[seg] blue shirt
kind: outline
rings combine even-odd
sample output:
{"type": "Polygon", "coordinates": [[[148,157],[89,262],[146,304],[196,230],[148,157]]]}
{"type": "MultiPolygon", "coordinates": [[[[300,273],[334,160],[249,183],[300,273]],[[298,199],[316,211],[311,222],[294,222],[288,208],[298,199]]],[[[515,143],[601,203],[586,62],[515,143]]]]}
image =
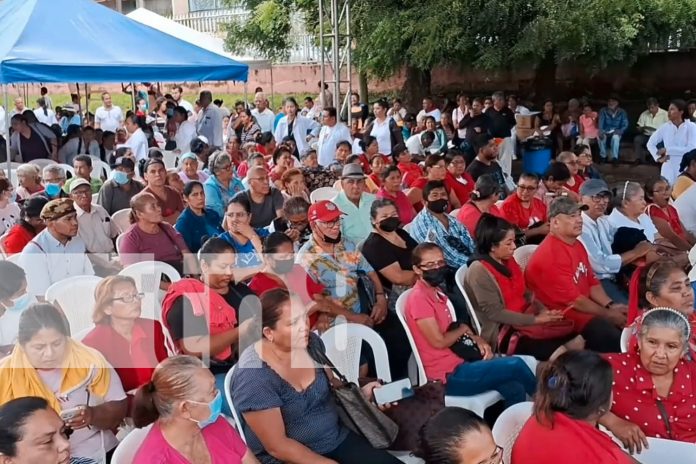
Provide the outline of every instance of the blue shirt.
{"type": "Polygon", "coordinates": [[[618,108],[612,113],[607,106],[599,111],[599,131],[606,133],[613,130],[619,133],[615,135],[622,135],[628,129],[628,117],[626,112],[623,108],[618,108]]]}
{"type": "Polygon", "coordinates": [[[419,243],[428,242],[435,243],[442,249],[446,263],[450,268],[457,269],[468,262],[475,249],[475,244],[468,231],[456,218],[448,215],[449,223],[449,227],[447,230],[440,221],[426,208],[419,213],[411,223],[409,234],[419,243]]]}
{"type": "Polygon", "coordinates": [[[221,216],[211,209],[205,209],[202,216],[196,215],[190,208],[186,208],[176,221],[175,228],[182,236],[187,246],[192,253],[196,253],[201,247],[205,239],[217,236],[224,233],[221,225],[222,221],[221,216]]]}
{"type": "Polygon", "coordinates": [[[370,211],[373,203],[376,199],[375,195],[368,193],[362,193],[358,206],[348,199],[344,191],[341,191],[333,201],[341,212],[345,214],[341,220],[341,229],[344,237],[356,243],[363,241],[369,236],[373,229],[371,221],[370,211]]]}
{"type": "Polygon", "coordinates": [[[228,188],[224,186],[218,181],[217,176],[211,175],[204,183],[204,187],[206,206],[216,212],[221,218],[224,217],[226,207],[229,200],[235,196],[239,192],[244,191],[244,187],[240,180],[236,177],[233,177],[228,188]]]}
{"type": "MultiPolygon", "coordinates": [[[[233,246],[237,254],[236,266],[240,268],[247,268],[261,266],[263,262],[262,258],[257,252],[251,240],[250,240],[243,244],[237,241],[228,231],[218,236],[233,246]]],[[[254,230],[261,240],[265,239],[269,234],[268,230],[263,228],[258,228],[254,230]]]]}
{"type": "Polygon", "coordinates": [[[70,125],[77,125],[81,126],[81,117],[76,114],[72,116],[74,117],[68,118],[66,117],[61,119],[61,128],[63,133],[67,133],[67,130],[70,125]]]}

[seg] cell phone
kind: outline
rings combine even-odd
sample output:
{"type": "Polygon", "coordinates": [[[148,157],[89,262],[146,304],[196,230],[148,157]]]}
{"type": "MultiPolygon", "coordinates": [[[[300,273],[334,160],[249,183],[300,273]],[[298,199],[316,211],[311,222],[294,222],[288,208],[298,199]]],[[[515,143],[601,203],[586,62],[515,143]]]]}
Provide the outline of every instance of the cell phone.
{"type": "Polygon", "coordinates": [[[79,407],[76,407],[60,411],[60,415],[61,419],[66,422],[71,420],[78,416],[81,412],[82,411],[82,407],[78,406],[79,407]]]}
{"type": "Polygon", "coordinates": [[[382,405],[397,402],[406,398],[413,396],[414,394],[410,380],[407,378],[401,380],[389,383],[373,389],[375,401],[378,405],[382,405]]]}

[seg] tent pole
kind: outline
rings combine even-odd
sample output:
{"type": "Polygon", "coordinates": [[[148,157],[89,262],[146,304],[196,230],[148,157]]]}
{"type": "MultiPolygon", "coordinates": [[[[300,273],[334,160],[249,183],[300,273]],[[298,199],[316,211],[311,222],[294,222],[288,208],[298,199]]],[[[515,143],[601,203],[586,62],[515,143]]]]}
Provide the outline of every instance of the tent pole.
{"type": "Polygon", "coordinates": [[[85,90],[86,96],[85,94],[86,100],[86,122],[83,122],[83,126],[88,125],[89,121],[88,122],[89,116],[89,104],[90,90],[87,83],[85,83],[85,90]]]}
{"type": "Polygon", "coordinates": [[[134,113],[137,111],[136,92],[135,89],[135,84],[133,81],[131,84],[132,108],[134,113]]]}
{"type": "Polygon", "coordinates": [[[8,105],[8,83],[3,86],[4,101],[5,115],[5,121],[1,122],[5,125],[6,143],[6,154],[7,170],[6,175],[8,179],[11,179],[11,164],[10,141],[10,111],[8,105]]]}
{"type": "Polygon", "coordinates": [[[77,95],[78,115],[80,115],[81,127],[84,125],[84,119],[85,119],[82,114],[82,110],[81,97],[80,92],[79,83],[76,83],[77,95]]]}
{"type": "Polygon", "coordinates": [[[273,63],[271,63],[270,68],[271,89],[271,101],[270,99],[271,107],[274,103],[274,88],[273,69],[273,63]]]}
{"type": "Polygon", "coordinates": [[[249,108],[248,95],[248,82],[244,82],[244,97],[245,107],[248,108],[249,108]]]}

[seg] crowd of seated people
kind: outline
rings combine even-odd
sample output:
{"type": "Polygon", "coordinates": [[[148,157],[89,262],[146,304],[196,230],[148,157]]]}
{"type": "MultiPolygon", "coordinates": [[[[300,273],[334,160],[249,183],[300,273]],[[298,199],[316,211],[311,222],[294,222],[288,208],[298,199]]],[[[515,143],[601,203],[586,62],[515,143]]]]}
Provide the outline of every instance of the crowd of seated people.
{"type": "MultiPolygon", "coordinates": [[[[443,404],[431,411],[410,450],[427,463],[501,463],[504,453],[489,430],[502,409],[533,399],[533,412],[512,448],[512,462],[635,463],[651,437],[696,444],[695,313],[688,255],[696,240],[687,225],[691,219],[672,199],[671,178],[656,177],[644,184],[623,179],[611,190],[592,163],[591,148],[580,143],[564,152],[565,132],[580,115],[546,111],[559,152],[543,175],[508,172],[514,114],[521,106],[495,96],[489,109],[462,96],[452,118],[427,99],[418,118],[381,100],[373,106],[375,120],[360,122],[366,133],[347,128],[330,106],[303,116],[290,98],[276,120],[263,93],[257,93],[254,112],[242,103],[227,125],[213,130],[182,104],[162,95],[155,114],[165,121],[173,108],[172,130],[165,133],[133,112],[115,123],[115,131],[66,126],[66,141],[30,118],[13,116],[13,156],[23,164],[0,179],[0,280],[0,437],[0,463],[108,464],[124,436],[133,428],[150,428],[133,450],[135,463],[397,463],[399,459],[348,425],[333,396],[338,376],[321,366],[328,350],[320,336],[349,322],[383,339],[391,380],[412,379],[415,350],[428,385],[440,385],[448,397],[471,397],[495,391],[501,399],[482,416],[443,404]],[[73,295],[74,304],[47,297],[54,287],[71,276],[95,282],[89,295],[73,295]],[[175,276],[131,277],[127,270],[152,261],[170,265],[175,276]],[[86,331],[70,326],[78,318],[89,322],[86,331]],[[518,261],[517,249],[527,245],[528,259],[518,261]],[[312,198],[319,187],[334,197],[312,198]],[[564,442],[562,447],[539,446],[545,442],[564,442]],[[597,427],[602,424],[622,445],[597,427]]],[[[357,395],[384,411],[407,404],[377,405],[379,354],[363,343],[358,360],[357,395]]],[[[677,183],[681,201],[688,197],[693,157],[687,151],[677,183]]],[[[197,102],[211,122],[223,111],[204,91],[197,102]]]]}

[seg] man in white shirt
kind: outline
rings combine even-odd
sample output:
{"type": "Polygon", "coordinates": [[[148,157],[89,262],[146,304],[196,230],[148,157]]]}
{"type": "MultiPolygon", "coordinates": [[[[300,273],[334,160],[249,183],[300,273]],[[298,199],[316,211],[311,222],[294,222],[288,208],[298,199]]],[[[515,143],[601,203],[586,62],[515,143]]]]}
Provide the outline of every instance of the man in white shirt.
{"type": "Polygon", "coordinates": [[[301,115],[310,119],[317,120],[321,114],[317,110],[317,106],[316,106],[312,97],[308,96],[304,98],[304,107],[301,112],[301,115]]]}
{"type": "Polygon", "coordinates": [[[660,108],[657,99],[653,98],[649,98],[646,103],[647,108],[640,116],[637,122],[637,128],[639,133],[634,137],[634,153],[636,161],[642,161],[644,158],[644,149],[649,139],[656,131],[659,127],[669,122],[669,117],[667,111],[660,108]]]}
{"type": "Polygon", "coordinates": [[[652,157],[658,162],[662,164],[661,175],[667,179],[670,185],[674,184],[680,172],[680,165],[684,154],[696,148],[696,125],[684,117],[686,103],[682,100],[678,100],[670,104],[668,112],[669,121],[658,128],[650,137],[647,143],[647,148],[652,157]],[[658,150],[657,145],[662,141],[663,147],[658,150]]]}
{"type": "Polygon", "coordinates": [[[123,146],[129,147],[133,153],[137,161],[144,160],[148,158],[149,147],[146,135],[139,126],[136,115],[131,115],[125,119],[125,128],[129,135],[129,138],[123,146]]]}
{"type": "Polygon", "coordinates": [[[123,124],[123,114],[121,108],[112,104],[112,98],[108,92],[104,92],[101,97],[102,99],[103,105],[98,108],[95,113],[95,128],[107,131],[115,132],[123,124]]]}
{"type": "Polygon", "coordinates": [[[417,125],[420,127],[424,126],[424,118],[427,116],[431,116],[435,119],[435,123],[440,122],[441,116],[441,112],[435,105],[433,101],[432,97],[425,97],[422,102],[422,110],[416,115],[417,125]]]}
{"type": "Polygon", "coordinates": [[[189,115],[190,116],[194,114],[194,109],[191,103],[183,99],[183,90],[181,86],[175,86],[172,90],[172,95],[173,99],[177,106],[181,106],[184,107],[189,115]]]}
{"type": "Polygon", "coordinates": [[[252,116],[254,117],[262,132],[273,132],[273,126],[275,115],[268,107],[268,101],[263,93],[261,91],[255,95],[254,105],[255,103],[255,108],[251,110],[252,116]]]}
{"type": "Polygon", "coordinates": [[[319,134],[318,147],[318,161],[321,166],[328,166],[335,161],[335,152],[338,143],[344,141],[351,142],[351,136],[350,131],[345,124],[337,121],[337,110],[333,107],[326,107],[322,112],[322,121],[323,125],[319,134]]]}
{"type": "Polygon", "coordinates": [[[19,265],[25,270],[27,278],[27,293],[43,300],[46,291],[52,284],[69,277],[76,276],[94,275],[94,271],[86,253],[85,241],[78,237],[78,227],[77,214],[72,200],[67,198],[60,198],[48,202],[41,211],[41,217],[45,222],[46,228],[31,240],[22,251],[19,260],[19,265]]]}
{"type": "Polygon", "coordinates": [[[187,110],[182,106],[178,106],[174,108],[174,121],[177,125],[177,130],[175,136],[176,149],[180,151],[182,154],[190,152],[190,143],[197,135],[195,123],[189,120],[187,110]]]}
{"type": "Polygon", "coordinates": [[[406,141],[406,146],[408,150],[409,154],[424,157],[432,152],[430,148],[434,142],[435,138],[435,134],[431,131],[426,131],[421,133],[413,135],[406,141]]]}
{"type": "Polygon", "coordinates": [[[211,152],[217,149],[223,148],[223,131],[222,122],[223,118],[222,111],[213,102],[212,92],[208,91],[200,91],[199,102],[201,109],[197,122],[197,131],[199,135],[203,135],[208,139],[211,150],[211,152]]]}

